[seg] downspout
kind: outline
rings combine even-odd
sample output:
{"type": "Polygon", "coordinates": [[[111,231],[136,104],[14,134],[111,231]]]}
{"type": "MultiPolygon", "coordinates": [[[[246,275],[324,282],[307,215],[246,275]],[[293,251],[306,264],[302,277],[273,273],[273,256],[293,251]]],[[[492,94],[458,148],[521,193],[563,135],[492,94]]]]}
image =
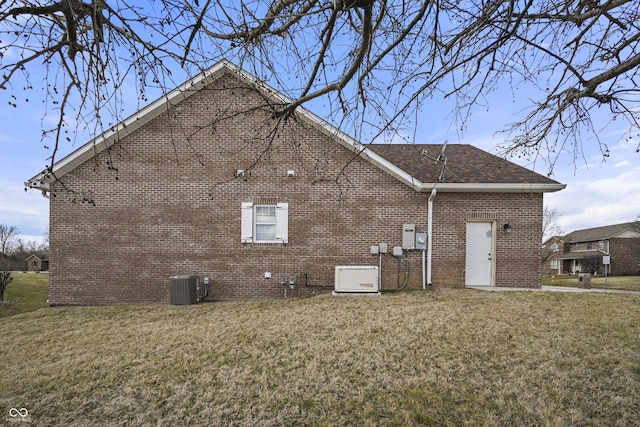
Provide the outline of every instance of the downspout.
{"type": "MultiPolygon", "coordinates": [[[[436,190],[435,185],[431,192],[431,194],[428,200],[428,222],[427,227],[428,231],[427,238],[427,265],[426,282],[430,287],[433,283],[432,282],[432,240],[433,218],[433,200],[436,195],[436,190]]],[[[423,289],[427,289],[426,288],[423,276],[423,289]]]]}
{"type": "Polygon", "coordinates": [[[425,260],[425,256],[426,250],[423,249],[421,252],[422,258],[422,280],[423,290],[426,289],[426,275],[425,260]]]}

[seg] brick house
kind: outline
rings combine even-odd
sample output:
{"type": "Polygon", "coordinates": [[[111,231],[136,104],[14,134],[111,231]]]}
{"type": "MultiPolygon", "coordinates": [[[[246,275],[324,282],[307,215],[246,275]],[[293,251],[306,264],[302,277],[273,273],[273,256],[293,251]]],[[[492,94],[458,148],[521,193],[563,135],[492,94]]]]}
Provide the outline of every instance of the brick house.
{"type": "Polygon", "coordinates": [[[152,303],[167,303],[170,299],[169,281],[173,275],[194,275],[209,279],[209,300],[255,299],[314,294],[333,290],[336,265],[379,265],[382,290],[469,285],[539,287],[541,280],[540,249],[543,193],[561,190],[564,185],[468,145],[448,145],[441,157],[441,145],[363,145],[301,107],[287,120],[274,119],[273,106],[287,101],[281,94],[224,60],[80,148],[25,184],[50,198],[50,271],[49,300],[52,305],[152,303]],[[405,250],[393,257],[393,247],[403,247],[406,225],[413,225],[418,235],[428,232],[430,237],[423,250],[405,250]],[[291,277],[295,283],[293,290],[280,284],[291,277]]]}
{"type": "Polygon", "coordinates": [[[543,267],[543,274],[576,274],[582,272],[596,274],[604,274],[603,257],[609,257],[610,263],[606,274],[615,275],[633,275],[640,274],[640,227],[637,222],[625,223],[593,228],[578,230],[563,236],[556,236],[549,239],[543,246],[543,253],[547,254],[543,267]]]}

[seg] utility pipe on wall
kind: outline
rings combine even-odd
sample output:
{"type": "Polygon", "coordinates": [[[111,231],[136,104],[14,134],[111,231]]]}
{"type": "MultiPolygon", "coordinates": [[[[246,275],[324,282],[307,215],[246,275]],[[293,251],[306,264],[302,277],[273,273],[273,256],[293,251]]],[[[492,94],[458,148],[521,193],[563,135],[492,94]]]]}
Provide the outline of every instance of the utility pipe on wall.
{"type": "Polygon", "coordinates": [[[426,250],[423,249],[421,252],[422,258],[422,280],[423,290],[426,289],[426,277],[425,258],[426,250]]]}
{"type": "Polygon", "coordinates": [[[378,283],[379,289],[381,292],[382,288],[382,253],[379,248],[378,250],[379,252],[379,257],[378,276],[378,283]]]}
{"type": "MultiPolygon", "coordinates": [[[[428,285],[432,285],[432,240],[433,218],[433,200],[436,195],[436,188],[434,187],[428,200],[428,226],[427,224],[428,231],[427,240],[428,238],[427,251],[427,275],[426,280],[428,285]]],[[[423,289],[427,289],[426,288],[423,278],[423,289]]]]}

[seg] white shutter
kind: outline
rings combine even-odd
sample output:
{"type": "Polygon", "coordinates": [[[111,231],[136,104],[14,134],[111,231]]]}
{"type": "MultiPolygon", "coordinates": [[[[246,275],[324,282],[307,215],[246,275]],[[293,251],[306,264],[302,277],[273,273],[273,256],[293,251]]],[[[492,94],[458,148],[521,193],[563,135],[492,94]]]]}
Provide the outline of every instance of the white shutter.
{"type": "Polygon", "coordinates": [[[241,202],[241,243],[249,243],[253,242],[253,202],[241,202]]]}
{"type": "Polygon", "coordinates": [[[288,203],[278,203],[276,206],[276,242],[288,243],[288,203]]]}

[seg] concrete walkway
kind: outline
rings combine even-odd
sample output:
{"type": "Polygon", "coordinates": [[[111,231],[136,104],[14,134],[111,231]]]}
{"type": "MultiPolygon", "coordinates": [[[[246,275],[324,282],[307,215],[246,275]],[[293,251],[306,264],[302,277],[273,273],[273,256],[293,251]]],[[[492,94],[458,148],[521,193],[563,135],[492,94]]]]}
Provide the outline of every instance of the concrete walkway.
{"type": "Polygon", "coordinates": [[[616,293],[640,295],[640,292],[636,291],[632,291],[597,288],[585,289],[574,287],[550,286],[543,286],[540,288],[522,288],[504,287],[482,286],[467,286],[467,288],[472,289],[486,291],[547,291],[558,292],[581,293],[616,293]]]}

